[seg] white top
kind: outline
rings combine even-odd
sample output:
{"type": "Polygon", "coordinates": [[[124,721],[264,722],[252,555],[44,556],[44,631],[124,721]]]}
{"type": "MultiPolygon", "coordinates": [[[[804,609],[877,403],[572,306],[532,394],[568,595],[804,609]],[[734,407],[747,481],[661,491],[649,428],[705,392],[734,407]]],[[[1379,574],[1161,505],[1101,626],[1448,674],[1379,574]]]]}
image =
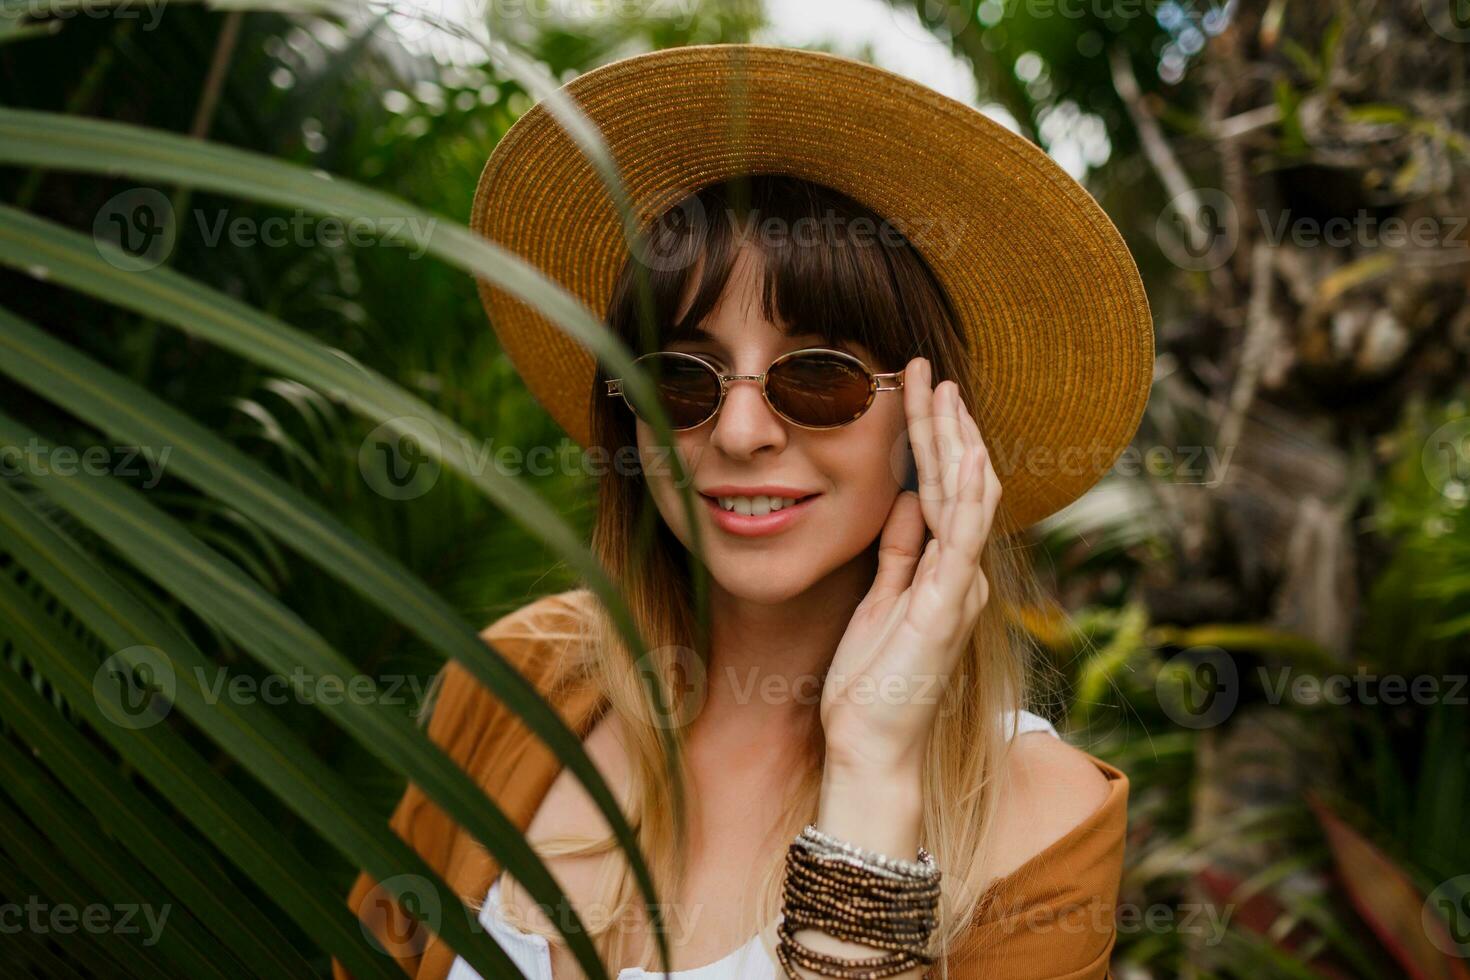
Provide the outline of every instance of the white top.
{"type": "MultiPolygon", "coordinates": [[[[667,973],[646,971],[638,966],[618,971],[615,980],[760,980],[778,980],[777,966],[770,958],[756,934],[752,936],[745,944],[716,961],[694,968],[667,973]]],[[[553,980],[547,937],[521,931],[502,916],[500,902],[500,875],[496,875],[479,914],[479,921],[497,941],[528,980],[553,980]]],[[[1006,724],[1010,737],[1040,731],[1059,737],[1059,733],[1045,718],[1027,711],[1014,714],[1014,724],[1006,724]]],[[[456,957],[446,980],[483,980],[480,975],[461,958],[456,957]]]]}

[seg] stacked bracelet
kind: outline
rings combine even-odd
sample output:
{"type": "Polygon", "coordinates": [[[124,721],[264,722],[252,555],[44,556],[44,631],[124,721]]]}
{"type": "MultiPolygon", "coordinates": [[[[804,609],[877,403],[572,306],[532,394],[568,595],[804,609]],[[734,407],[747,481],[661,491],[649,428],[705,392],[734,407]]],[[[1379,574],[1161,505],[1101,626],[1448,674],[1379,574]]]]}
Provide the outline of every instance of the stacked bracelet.
{"type": "Polygon", "coordinates": [[[791,964],[828,976],[868,980],[892,976],[934,960],[926,951],[935,925],[941,878],[932,856],[920,846],[917,861],[895,859],[829,836],[810,824],[792,842],[787,852],[783,920],[778,928],[777,955],[788,978],[799,978],[791,964]],[[796,931],[811,927],[843,940],[865,944],[887,952],[872,957],[847,959],[816,952],[795,940],[796,931]]]}

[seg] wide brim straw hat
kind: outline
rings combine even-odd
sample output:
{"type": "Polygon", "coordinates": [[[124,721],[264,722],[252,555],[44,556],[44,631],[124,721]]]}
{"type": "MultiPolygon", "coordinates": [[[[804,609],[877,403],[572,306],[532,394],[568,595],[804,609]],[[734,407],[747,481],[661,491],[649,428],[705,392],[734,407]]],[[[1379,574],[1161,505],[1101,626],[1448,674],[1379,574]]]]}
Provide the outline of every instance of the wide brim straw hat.
{"type": "MultiPolygon", "coordinates": [[[[561,86],[600,131],[620,172],[640,229],[689,192],[738,174],[786,173],[828,185],[870,208],[905,234],[930,264],[972,341],[971,406],[1004,490],[997,529],[1017,531],[1067,505],[1095,484],[1127,446],[1141,419],[1150,387],[1155,346],[1150,311],[1138,268],[1114,225],[1089,193],[1038,147],[976,110],[915,81],[860,61],[821,52],[754,44],[709,44],[664,49],[599,66],[561,86]]],[[[604,318],[616,275],[631,249],[601,176],[542,100],[515,122],[492,151],[479,181],[472,209],[471,229],[527,260],[580,299],[598,319],[604,318]]],[[[589,350],[532,307],[484,279],[476,281],[498,341],[534,396],[581,447],[589,446],[595,358],[589,350]]]]}

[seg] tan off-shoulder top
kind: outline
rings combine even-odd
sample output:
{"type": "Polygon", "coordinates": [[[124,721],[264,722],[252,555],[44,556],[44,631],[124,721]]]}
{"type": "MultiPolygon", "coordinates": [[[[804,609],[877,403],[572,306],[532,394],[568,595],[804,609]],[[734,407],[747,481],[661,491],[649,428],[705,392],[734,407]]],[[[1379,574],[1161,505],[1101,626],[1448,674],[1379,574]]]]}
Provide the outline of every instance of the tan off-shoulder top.
{"type": "MultiPolygon", "coordinates": [[[[1093,757],[1092,761],[1110,782],[1104,803],[1077,827],[991,886],[966,937],[946,959],[952,980],[1095,980],[1109,977],[1109,960],[1116,936],[1114,912],[1122,868],[1128,782],[1121,771],[1093,757]]],[[[561,768],[559,761],[505,706],[455,661],[442,670],[428,728],[429,737],[473,777],[524,833],[561,768]]],[[[583,588],[541,598],[496,620],[480,634],[532,682],[574,732],[585,738],[606,707],[606,700],[581,675],[565,669],[564,644],[575,638],[574,620],[591,594],[583,588]]],[[[493,857],[410,782],[389,823],[467,903],[482,901],[500,869],[493,857]]],[[[386,945],[409,976],[419,980],[444,980],[457,953],[374,891],[377,882],[363,872],[350,892],[348,904],[373,934],[395,939],[386,945]]],[[[334,977],[347,980],[351,975],[334,960],[334,977]]]]}

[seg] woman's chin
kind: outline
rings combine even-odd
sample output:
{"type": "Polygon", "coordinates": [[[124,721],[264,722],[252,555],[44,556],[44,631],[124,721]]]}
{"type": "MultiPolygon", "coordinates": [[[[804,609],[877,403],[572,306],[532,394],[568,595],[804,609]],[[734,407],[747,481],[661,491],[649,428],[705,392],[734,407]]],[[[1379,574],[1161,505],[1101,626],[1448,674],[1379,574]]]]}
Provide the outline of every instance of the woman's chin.
{"type": "Polygon", "coordinates": [[[711,579],[725,592],[733,598],[760,605],[776,605],[798,597],[810,589],[814,582],[809,569],[772,568],[766,562],[743,560],[728,567],[716,561],[710,568],[711,579]]]}

